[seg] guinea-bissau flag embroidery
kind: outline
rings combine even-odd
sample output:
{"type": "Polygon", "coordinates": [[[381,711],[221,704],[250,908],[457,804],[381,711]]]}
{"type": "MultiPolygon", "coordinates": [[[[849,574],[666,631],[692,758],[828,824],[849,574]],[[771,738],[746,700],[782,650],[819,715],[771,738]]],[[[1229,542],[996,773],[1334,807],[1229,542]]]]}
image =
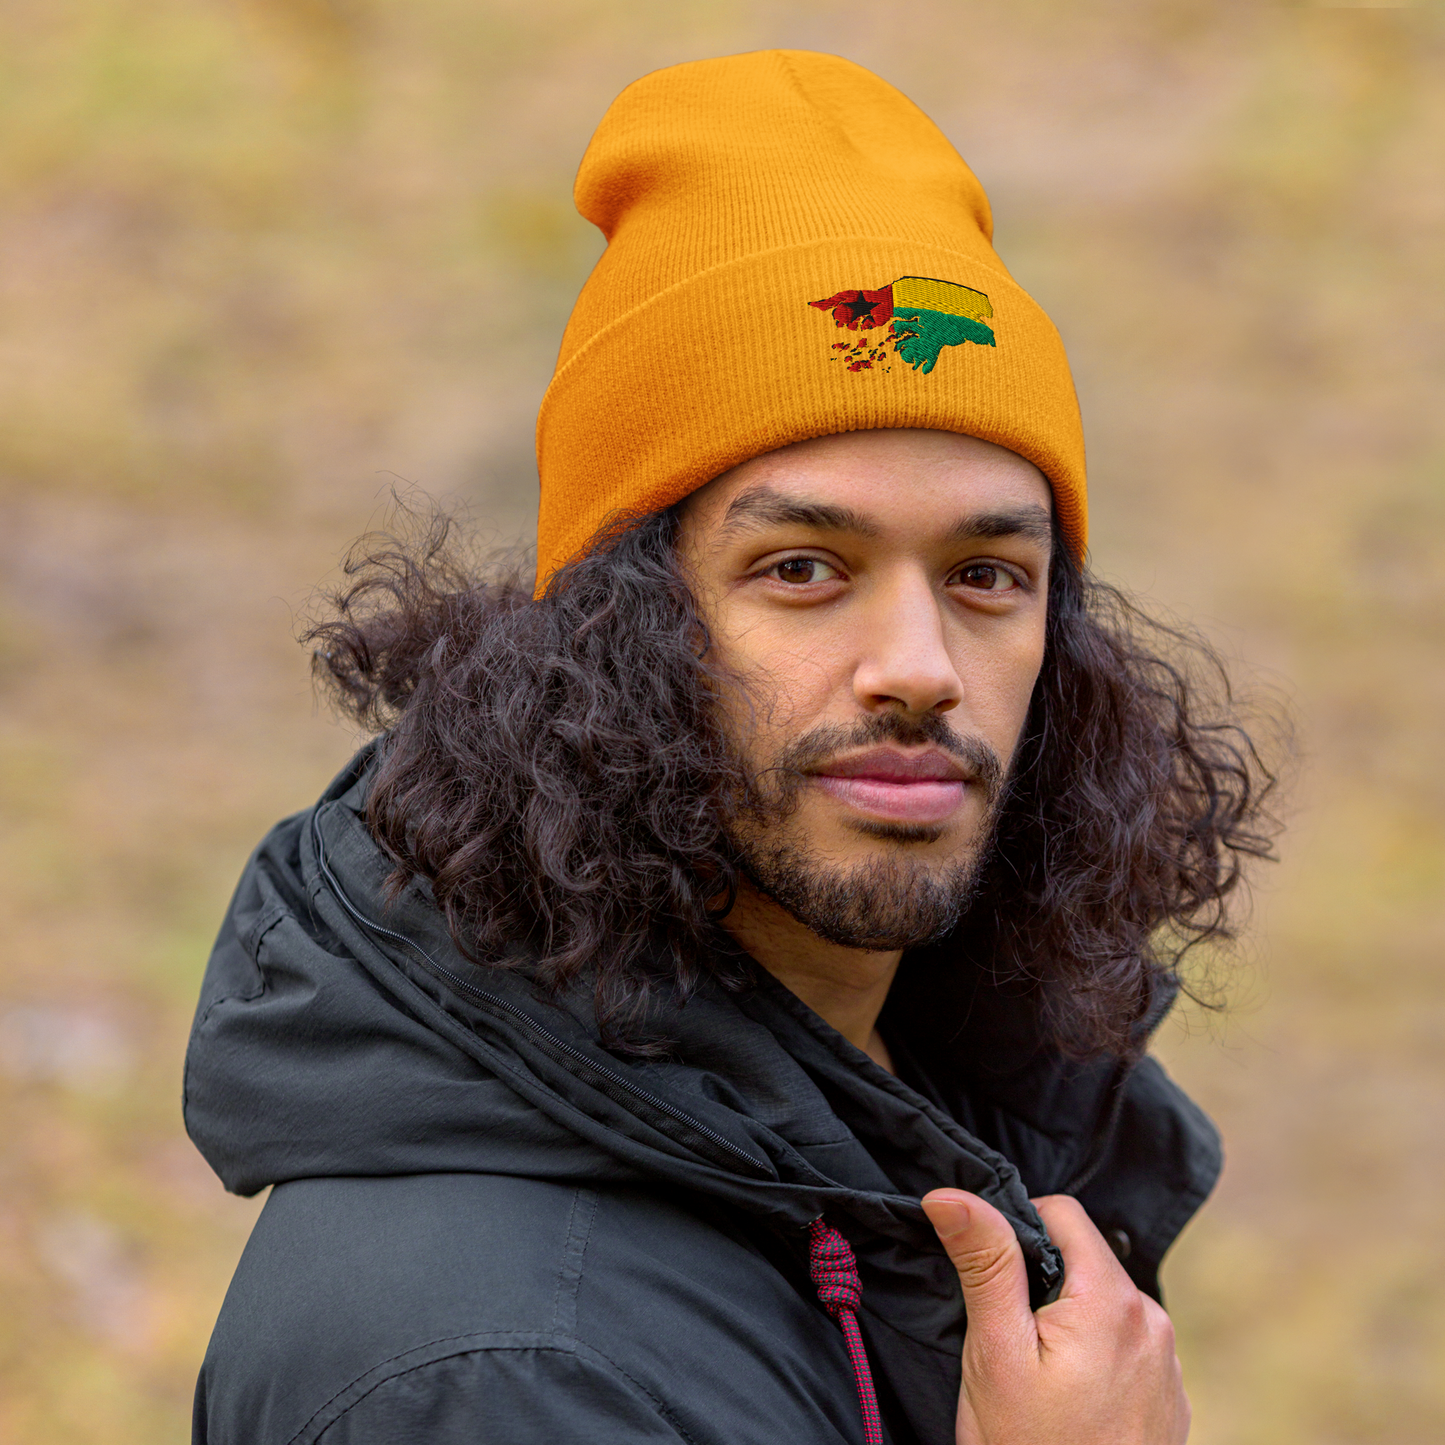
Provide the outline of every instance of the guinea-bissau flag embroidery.
{"type": "Polygon", "coordinates": [[[887,327],[883,337],[833,343],[834,360],[844,360],[848,370],[891,369],[889,348],[906,363],[925,374],[932,372],[944,347],[968,343],[996,346],[994,332],[982,320],[995,314],[986,294],[953,282],[908,275],[878,290],[849,289],[807,304],[831,313],[836,326],[855,332],[887,327]]]}

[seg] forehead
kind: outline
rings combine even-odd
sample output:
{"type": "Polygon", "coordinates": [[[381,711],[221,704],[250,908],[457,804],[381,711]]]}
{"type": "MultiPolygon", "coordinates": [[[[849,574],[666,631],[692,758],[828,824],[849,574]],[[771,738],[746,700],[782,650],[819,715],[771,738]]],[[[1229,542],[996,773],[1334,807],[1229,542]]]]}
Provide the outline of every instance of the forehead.
{"type": "Polygon", "coordinates": [[[1052,513],[1052,495],[1047,481],[1034,465],[1003,447],[971,437],[928,430],[898,429],[849,433],[796,443],[750,460],[717,477],[688,499],[683,515],[690,528],[706,532],[809,521],[809,515],[785,504],[793,500],[840,514],[840,519],[880,533],[925,532],[941,527],[951,530],[961,517],[1001,510],[1052,513]],[[785,505],[758,506],[758,497],[774,498],[785,505]]]}

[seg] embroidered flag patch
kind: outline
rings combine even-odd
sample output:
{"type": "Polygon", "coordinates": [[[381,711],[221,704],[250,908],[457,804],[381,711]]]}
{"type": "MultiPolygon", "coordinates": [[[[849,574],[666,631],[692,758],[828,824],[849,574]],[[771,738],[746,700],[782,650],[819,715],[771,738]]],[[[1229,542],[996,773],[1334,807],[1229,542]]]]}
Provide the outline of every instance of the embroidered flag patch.
{"type": "Polygon", "coordinates": [[[994,331],[982,322],[995,314],[986,294],[952,282],[909,275],[877,290],[849,289],[807,304],[831,313],[836,326],[858,333],[886,327],[883,336],[833,343],[834,360],[843,360],[851,372],[879,367],[887,371],[893,354],[924,374],[932,372],[944,347],[968,343],[996,346],[994,331]]]}

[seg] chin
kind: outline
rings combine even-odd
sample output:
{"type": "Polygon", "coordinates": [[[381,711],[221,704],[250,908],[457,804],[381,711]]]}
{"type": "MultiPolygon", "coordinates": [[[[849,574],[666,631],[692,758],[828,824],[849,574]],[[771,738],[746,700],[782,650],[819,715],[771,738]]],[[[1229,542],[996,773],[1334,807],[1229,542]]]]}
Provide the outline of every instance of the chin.
{"type": "Polygon", "coordinates": [[[745,854],[744,867],[755,886],[818,936],[837,945],[871,951],[903,949],[937,941],[953,930],[972,898],[977,871],[977,850],[951,850],[941,857],[921,845],[877,842],[864,845],[855,835],[852,846],[824,851],[812,840],[795,834],[791,839],[774,835],[745,854]]]}
{"type": "Polygon", "coordinates": [[[950,876],[975,867],[983,849],[978,830],[945,825],[862,818],[815,830],[789,829],[783,847],[799,855],[827,861],[829,867],[843,871],[898,866],[915,876],[950,876]]]}

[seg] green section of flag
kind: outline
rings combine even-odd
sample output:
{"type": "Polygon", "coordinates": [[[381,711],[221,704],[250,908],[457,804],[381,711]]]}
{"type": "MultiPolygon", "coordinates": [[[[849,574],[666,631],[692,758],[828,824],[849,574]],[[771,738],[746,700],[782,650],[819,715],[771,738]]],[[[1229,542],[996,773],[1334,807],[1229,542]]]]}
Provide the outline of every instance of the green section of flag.
{"type": "Polygon", "coordinates": [[[933,370],[943,347],[969,342],[992,346],[996,344],[993,331],[981,322],[969,318],[916,307],[898,308],[896,301],[893,320],[897,354],[914,369],[927,374],[933,370]]]}

